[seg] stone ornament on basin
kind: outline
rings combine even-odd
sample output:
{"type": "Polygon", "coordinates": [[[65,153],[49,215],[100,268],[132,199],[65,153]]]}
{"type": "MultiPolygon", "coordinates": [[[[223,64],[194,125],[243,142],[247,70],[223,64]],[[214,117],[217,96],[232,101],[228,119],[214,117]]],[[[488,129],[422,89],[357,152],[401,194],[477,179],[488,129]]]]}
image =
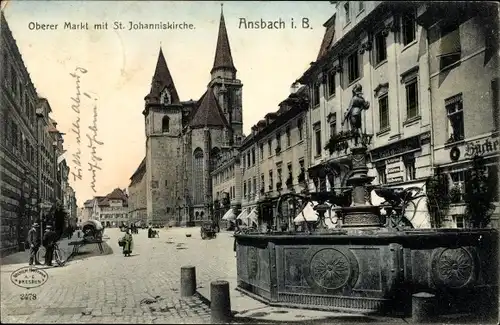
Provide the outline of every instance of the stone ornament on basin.
{"type": "Polygon", "coordinates": [[[477,259],[470,249],[463,247],[458,248],[439,248],[434,250],[432,260],[432,275],[434,283],[439,287],[457,289],[469,286],[473,284],[476,277],[476,271],[477,259]]]}
{"type": "Polygon", "coordinates": [[[357,280],[359,271],[358,262],[352,253],[348,250],[340,247],[336,248],[322,248],[318,249],[312,248],[306,253],[303,271],[307,283],[313,288],[322,292],[330,292],[339,290],[347,286],[352,288],[357,280]]]}

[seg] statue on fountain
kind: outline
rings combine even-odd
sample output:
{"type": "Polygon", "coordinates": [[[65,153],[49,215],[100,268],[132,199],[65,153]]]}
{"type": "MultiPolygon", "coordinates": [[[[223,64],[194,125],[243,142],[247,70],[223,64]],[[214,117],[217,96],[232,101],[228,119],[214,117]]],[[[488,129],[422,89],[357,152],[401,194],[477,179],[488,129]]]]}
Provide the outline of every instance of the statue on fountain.
{"type": "Polygon", "coordinates": [[[353,95],[348,108],[344,116],[344,118],[341,124],[343,126],[346,120],[349,120],[350,124],[350,130],[354,136],[355,146],[357,146],[359,140],[362,136],[361,131],[362,124],[361,119],[361,114],[363,110],[367,110],[371,104],[363,98],[362,87],[359,83],[354,86],[352,91],[353,95]]]}

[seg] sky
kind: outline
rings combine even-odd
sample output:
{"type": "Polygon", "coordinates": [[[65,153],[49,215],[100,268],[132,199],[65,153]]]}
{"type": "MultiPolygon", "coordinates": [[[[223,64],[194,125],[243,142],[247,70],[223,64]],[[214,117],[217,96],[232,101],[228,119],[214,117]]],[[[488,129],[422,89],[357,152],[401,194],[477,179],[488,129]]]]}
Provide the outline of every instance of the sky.
{"type": "Polygon", "coordinates": [[[57,121],[59,131],[64,133],[67,164],[76,175],[81,168],[81,180],[70,175],[70,184],[76,192],[78,206],[82,206],[84,201],[98,195],[106,195],[116,188],[127,188],[132,175],[145,155],[144,110],[144,97],[148,94],[158,55],[161,46],[181,100],[199,99],[206,89],[213,64],[222,3],[234,63],[238,71],[236,76],[243,82],[243,120],[245,133],[269,112],[277,110],[279,103],[289,95],[291,85],[316,58],[324,32],[323,24],[334,14],[335,7],[327,1],[280,2],[262,1],[201,2],[193,1],[10,1],[4,8],[4,13],[28,71],[39,95],[48,99],[52,109],[51,117],[57,121]],[[193,30],[129,30],[130,21],[136,23],[185,22],[194,26],[193,30]],[[241,18],[251,21],[283,19],[286,28],[273,30],[247,29],[240,26],[241,18]],[[80,24],[88,23],[90,30],[72,30],[64,28],[65,23],[80,24]],[[108,29],[94,30],[94,24],[108,22],[108,29]],[[57,29],[36,29],[43,24],[57,25],[57,29]],[[300,21],[307,17],[311,28],[302,28],[300,21]],[[113,30],[113,22],[122,22],[124,29],[113,30]],[[74,125],[79,117],[80,143],[74,125]],[[72,158],[80,149],[79,162],[72,158]],[[292,17],[297,25],[294,30],[290,23],[292,17]]]}

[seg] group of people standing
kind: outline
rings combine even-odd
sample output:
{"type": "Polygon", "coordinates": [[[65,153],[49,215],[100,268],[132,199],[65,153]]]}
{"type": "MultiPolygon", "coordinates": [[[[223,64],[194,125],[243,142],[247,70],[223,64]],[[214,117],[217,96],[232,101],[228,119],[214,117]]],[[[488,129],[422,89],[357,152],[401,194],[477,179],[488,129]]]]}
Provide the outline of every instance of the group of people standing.
{"type": "Polygon", "coordinates": [[[138,230],[140,228],[135,224],[131,224],[129,230],[130,228],[131,233],[134,234],[138,234],[138,230]]]}
{"type": "Polygon", "coordinates": [[[46,250],[45,259],[45,265],[52,266],[52,262],[55,245],[58,239],[55,231],[53,230],[51,225],[47,225],[42,239],[42,235],[40,227],[38,223],[34,223],[32,227],[29,231],[27,240],[30,248],[29,265],[42,265],[38,259],[37,254],[42,244],[46,250]]]}

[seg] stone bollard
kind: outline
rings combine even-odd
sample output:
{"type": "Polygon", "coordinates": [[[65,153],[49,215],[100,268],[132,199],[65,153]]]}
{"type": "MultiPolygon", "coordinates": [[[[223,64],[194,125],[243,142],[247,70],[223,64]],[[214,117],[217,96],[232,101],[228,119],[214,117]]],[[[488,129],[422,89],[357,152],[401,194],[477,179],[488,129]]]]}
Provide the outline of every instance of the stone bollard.
{"type": "Polygon", "coordinates": [[[229,283],[226,281],[212,281],[210,290],[211,322],[214,323],[229,323],[231,319],[231,308],[229,287],[229,283]]]}
{"type": "Polygon", "coordinates": [[[434,318],[436,310],[436,303],[437,303],[435,295],[428,293],[424,292],[420,292],[412,295],[412,323],[426,323],[431,322],[434,318]]]}
{"type": "Polygon", "coordinates": [[[184,297],[189,297],[194,295],[196,291],[196,276],[195,267],[193,266],[183,266],[181,269],[181,296],[184,297]]]}

